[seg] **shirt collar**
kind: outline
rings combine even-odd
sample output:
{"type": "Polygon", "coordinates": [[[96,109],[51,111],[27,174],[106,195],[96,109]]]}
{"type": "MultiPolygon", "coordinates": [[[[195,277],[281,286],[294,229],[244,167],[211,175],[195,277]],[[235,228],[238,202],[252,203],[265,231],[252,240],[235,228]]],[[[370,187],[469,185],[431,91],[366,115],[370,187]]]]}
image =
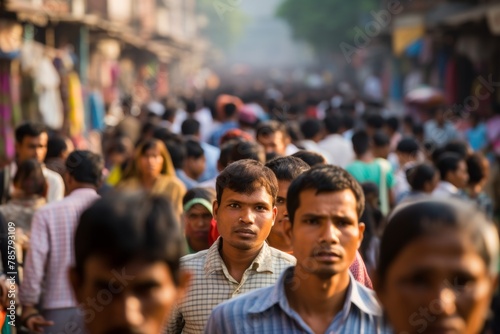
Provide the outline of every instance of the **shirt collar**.
{"type": "MultiPolygon", "coordinates": [[[[341,312],[344,319],[348,317],[353,304],[364,313],[374,316],[382,316],[383,312],[378,302],[372,292],[357,282],[349,271],[350,283],[348,288],[344,305],[341,312]]],[[[290,267],[284,271],[274,286],[270,294],[265,296],[265,299],[259,303],[255,303],[249,310],[249,313],[263,313],[278,303],[282,310],[290,316],[295,312],[291,308],[286,297],[285,288],[285,282],[293,278],[294,268],[296,267],[290,267]]]]}
{"type": "MultiPolygon", "coordinates": [[[[223,270],[224,263],[220,255],[219,250],[222,242],[222,238],[220,236],[215,242],[209,249],[207,253],[204,269],[207,276],[218,270],[223,270]]],[[[253,261],[249,267],[257,272],[269,272],[274,273],[273,259],[270,247],[269,247],[265,241],[258,255],[253,261]]]]}
{"type": "Polygon", "coordinates": [[[454,186],[454,185],[449,182],[445,181],[440,181],[439,186],[439,188],[443,190],[452,194],[455,194],[459,192],[458,188],[454,186]]]}

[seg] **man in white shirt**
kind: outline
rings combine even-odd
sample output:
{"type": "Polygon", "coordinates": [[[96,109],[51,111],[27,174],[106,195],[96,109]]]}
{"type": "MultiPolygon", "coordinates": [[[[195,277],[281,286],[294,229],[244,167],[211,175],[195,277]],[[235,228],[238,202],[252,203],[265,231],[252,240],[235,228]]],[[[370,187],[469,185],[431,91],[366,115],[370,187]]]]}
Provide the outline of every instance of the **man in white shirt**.
{"type": "MultiPolygon", "coordinates": [[[[17,163],[30,159],[34,159],[43,164],[47,151],[48,134],[44,125],[35,123],[28,122],[21,125],[15,130],[16,144],[16,162],[12,163],[0,172],[0,203],[6,203],[10,197],[13,189],[12,181],[17,171],[17,163]]],[[[48,185],[47,202],[53,202],[62,199],[65,193],[64,181],[58,173],[50,170],[43,165],[42,169],[48,185]]]]}
{"type": "Polygon", "coordinates": [[[352,142],[344,138],[340,133],[342,126],[342,118],[336,115],[332,115],[325,118],[324,122],[328,135],[321,141],[317,144],[320,148],[328,152],[331,158],[330,163],[344,168],[355,159],[354,151],[352,146],[352,142]]]}
{"type": "Polygon", "coordinates": [[[333,162],[329,152],[318,145],[318,143],[323,139],[324,133],[322,124],[319,120],[313,119],[305,119],[301,124],[300,128],[303,135],[305,139],[300,142],[300,145],[304,147],[306,150],[317,153],[323,156],[328,164],[333,162]]]}
{"type": "Polygon", "coordinates": [[[461,190],[467,186],[469,176],[468,173],[466,161],[457,154],[450,152],[444,152],[439,158],[436,164],[441,176],[441,180],[433,193],[433,196],[440,197],[461,197],[461,190]]]}

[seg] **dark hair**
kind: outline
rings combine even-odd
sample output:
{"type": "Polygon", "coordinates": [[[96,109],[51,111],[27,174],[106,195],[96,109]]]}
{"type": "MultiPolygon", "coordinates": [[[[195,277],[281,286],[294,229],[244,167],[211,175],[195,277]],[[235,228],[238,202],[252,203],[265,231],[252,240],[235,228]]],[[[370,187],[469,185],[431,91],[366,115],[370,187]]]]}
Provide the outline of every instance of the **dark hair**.
{"type": "Polygon", "coordinates": [[[458,154],[461,158],[465,160],[467,158],[468,154],[468,145],[466,142],[458,140],[454,140],[447,143],[443,148],[445,152],[452,152],[458,154]]]}
{"type": "Polygon", "coordinates": [[[191,158],[198,159],[204,156],[204,151],[201,145],[198,141],[190,139],[187,139],[184,144],[186,149],[186,158],[191,158]]]}
{"type": "Polygon", "coordinates": [[[387,118],[385,124],[386,122],[386,126],[389,128],[394,132],[398,130],[400,125],[399,119],[396,117],[392,116],[392,117],[387,118]]]}
{"type": "Polygon", "coordinates": [[[381,131],[377,131],[373,136],[373,142],[375,147],[385,147],[390,145],[390,139],[388,135],[381,131]]]}
{"type": "Polygon", "coordinates": [[[483,180],[486,176],[484,169],[484,163],[486,158],[480,153],[476,153],[468,157],[466,161],[468,170],[469,178],[469,185],[473,185],[477,184],[483,180]]]}
{"type": "Polygon", "coordinates": [[[410,168],[406,171],[406,177],[409,184],[414,191],[423,191],[426,183],[432,181],[438,171],[432,164],[427,163],[423,163],[417,165],[410,168]]]}
{"type": "Polygon", "coordinates": [[[322,165],[327,163],[327,162],[324,156],[318,153],[310,151],[304,150],[300,150],[295,153],[292,156],[300,159],[306,163],[311,167],[313,167],[317,165],[322,165]]]}
{"type": "Polygon", "coordinates": [[[265,152],[262,146],[255,142],[240,141],[234,145],[231,152],[230,157],[230,161],[233,162],[241,160],[250,159],[258,161],[265,164],[265,152]]]}
{"type": "Polygon", "coordinates": [[[187,191],[183,198],[182,202],[183,206],[187,204],[190,200],[197,198],[201,198],[206,200],[210,202],[211,203],[215,200],[216,196],[215,190],[211,188],[204,188],[198,187],[200,188],[193,188],[187,191]]]}
{"type": "Polygon", "coordinates": [[[44,196],[47,189],[47,185],[45,177],[43,173],[42,166],[37,160],[33,159],[28,159],[18,164],[18,168],[13,180],[13,184],[15,185],[19,184],[21,189],[25,192],[26,195],[35,195],[44,196]]]}
{"type": "Polygon", "coordinates": [[[278,121],[272,120],[270,121],[262,122],[262,123],[258,125],[256,132],[256,138],[262,136],[266,137],[275,133],[280,132],[282,133],[284,138],[288,137],[289,136],[286,125],[278,121]]]}
{"type": "Polygon", "coordinates": [[[246,160],[240,160],[232,163],[225,168],[217,178],[216,183],[217,200],[220,205],[224,189],[229,189],[237,193],[250,194],[260,187],[264,187],[268,194],[271,195],[272,201],[272,205],[274,206],[278,190],[278,185],[276,177],[272,171],[261,163],[257,161],[248,159],[246,160]]]}
{"type": "Polygon", "coordinates": [[[300,129],[305,139],[312,139],[320,133],[322,129],[322,125],[320,121],[316,119],[305,119],[300,125],[300,129]]]}
{"type": "Polygon", "coordinates": [[[95,186],[99,186],[101,181],[104,164],[102,157],[99,155],[89,151],[77,150],[71,153],[66,160],[65,165],[68,172],[77,182],[91,184],[95,186]]]}
{"type": "Polygon", "coordinates": [[[222,144],[219,158],[218,163],[223,169],[229,165],[231,161],[231,157],[233,150],[234,146],[235,146],[242,141],[238,139],[232,139],[222,144]]]}
{"type": "Polygon", "coordinates": [[[460,162],[465,160],[459,155],[455,153],[449,152],[444,152],[438,159],[436,167],[438,168],[442,180],[446,180],[446,175],[447,177],[448,172],[453,172],[457,170],[460,162]]]}
{"type": "Polygon", "coordinates": [[[22,143],[25,137],[37,137],[41,135],[43,133],[47,133],[47,129],[44,124],[39,123],[27,122],[28,123],[24,123],[16,128],[15,133],[16,142],[20,144],[22,143]]]}
{"type": "Polygon", "coordinates": [[[193,135],[198,135],[200,131],[200,122],[195,119],[187,119],[182,123],[181,128],[182,135],[186,136],[193,135]]]}
{"type": "Polygon", "coordinates": [[[412,126],[412,131],[415,136],[423,135],[425,131],[424,126],[421,124],[416,124],[412,126]]]}
{"type": "Polygon", "coordinates": [[[355,196],[356,200],[358,219],[362,215],[365,204],[365,200],[362,188],[358,182],[345,170],[337,166],[329,165],[322,165],[313,168],[297,177],[291,184],[287,193],[287,208],[290,221],[293,225],[295,212],[300,205],[300,193],[306,190],[312,189],[316,190],[316,194],[327,192],[333,192],[347,190],[351,190],[355,196]]]}
{"type": "Polygon", "coordinates": [[[365,121],[367,126],[376,129],[381,129],[384,125],[385,122],[383,117],[380,115],[376,113],[368,113],[365,117],[365,121]]]}
{"type": "Polygon", "coordinates": [[[354,133],[351,140],[352,140],[353,148],[355,152],[358,156],[364,154],[369,151],[370,147],[370,138],[366,131],[362,130],[361,130],[354,133]]]}
{"type": "Polygon", "coordinates": [[[49,137],[47,144],[47,153],[45,158],[45,162],[46,161],[51,158],[59,158],[63,152],[67,150],[68,148],[65,137],[57,135],[49,137]]]}
{"type": "Polygon", "coordinates": [[[496,229],[489,223],[484,215],[476,209],[473,204],[461,201],[432,199],[402,205],[393,212],[389,219],[381,240],[377,274],[382,286],[391,265],[407,246],[413,242],[425,236],[434,235],[438,232],[453,229],[468,233],[467,238],[484,261],[491,273],[496,271],[498,252],[498,235],[496,229]]]}
{"type": "Polygon", "coordinates": [[[175,169],[182,169],[184,162],[185,159],[187,154],[185,145],[183,145],[182,139],[178,137],[174,137],[176,138],[172,138],[169,140],[165,141],[165,145],[170,155],[173,164],[175,169]]]}
{"type": "Polygon", "coordinates": [[[231,103],[227,103],[224,107],[224,115],[226,119],[229,118],[233,117],[237,112],[237,107],[235,104],[231,103]]]}
{"type": "Polygon", "coordinates": [[[283,156],[279,154],[276,152],[266,152],[266,162],[268,162],[279,157],[281,157],[283,156]]]}
{"type": "Polygon", "coordinates": [[[196,102],[192,101],[193,100],[188,100],[186,103],[186,111],[188,114],[192,114],[192,113],[196,112],[197,108],[196,102]]]}
{"type": "Polygon", "coordinates": [[[328,133],[331,134],[338,134],[340,130],[344,125],[344,123],[342,117],[335,115],[329,115],[331,116],[327,116],[324,120],[324,124],[328,133]]]}
{"type": "Polygon", "coordinates": [[[104,257],[114,267],[121,267],[137,258],[150,262],[162,261],[169,267],[175,283],[179,285],[180,257],[184,255],[185,248],[179,222],[169,201],[162,196],[153,196],[142,193],[117,193],[98,200],[86,210],[81,215],[75,235],[75,268],[78,275],[83,279],[85,263],[90,257],[104,257]]]}
{"type": "Polygon", "coordinates": [[[342,123],[345,129],[350,129],[354,128],[355,122],[354,118],[350,115],[348,114],[344,114],[342,117],[342,123]]]}
{"type": "Polygon", "coordinates": [[[300,159],[296,157],[292,156],[287,156],[285,157],[279,157],[272,160],[266,163],[266,167],[271,169],[275,175],[278,181],[292,181],[301,174],[311,168],[307,163],[300,159]]]}
{"type": "Polygon", "coordinates": [[[402,138],[397,145],[396,150],[397,152],[415,155],[417,154],[420,148],[418,142],[413,138],[402,138]]]}

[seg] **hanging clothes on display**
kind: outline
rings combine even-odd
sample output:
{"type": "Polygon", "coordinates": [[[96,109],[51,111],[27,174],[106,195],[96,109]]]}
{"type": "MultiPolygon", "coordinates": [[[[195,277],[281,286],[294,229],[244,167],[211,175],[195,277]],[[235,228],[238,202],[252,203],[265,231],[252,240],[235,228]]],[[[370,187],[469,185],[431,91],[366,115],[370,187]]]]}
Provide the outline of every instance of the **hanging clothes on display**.
{"type": "Polygon", "coordinates": [[[63,112],[63,107],[59,88],[61,83],[59,75],[52,62],[48,57],[44,57],[40,62],[38,66],[35,70],[35,75],[38,93],[39,93],[39,109],[42,115],[45,124],[49,127],[55,130],[59,130],[62,128],[64,119],[63,112]]]}
{"type": "Polygon", "coordinates": [[[89,96],[90,121],[90,125],[92,129],[97,130],[104,130],[105,126],[104,122],[105,114],[105,108],[103,99],[101,93],[95,89],[89,96]]]}
{"type": "Polygon", "coordinates": [[[68,74],[68,91],[69,113],[68,115],[69,119],[69,133],[71,137],[77,137],[82,135],[85,130],[85,117],[83,100],[82,93],[82,89],[79,77],[77,73],[74,71],[68,74]]]}

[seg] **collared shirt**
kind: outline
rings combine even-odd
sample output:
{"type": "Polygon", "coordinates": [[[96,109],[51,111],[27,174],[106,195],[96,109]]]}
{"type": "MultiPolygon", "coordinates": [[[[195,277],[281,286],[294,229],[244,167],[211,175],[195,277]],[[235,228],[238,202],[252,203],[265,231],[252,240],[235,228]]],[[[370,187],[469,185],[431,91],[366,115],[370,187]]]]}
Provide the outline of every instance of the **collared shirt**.
{"type": "Polygon", "coordinates": [[[433,191],[432,195],[436,197],[445,197],[457,196],[461,195],[459,189],[449,182],[445,181],[439,181],[438,185],[434,191],[433,191]]]}
{"type": "Polygon", "coordinates": [[[299,142],[306,150],[317,153],[323,156],[328,164],[334,163],[333,162],[330,152],[319,146],[320,145],[312,140],[303,140],[299,142]]]}
{"type": "Polygon", "coordinates": [[[262,249],[242,277],[241,282],[237,282],[230,274],[219,253],[220,237],[208,250],[185,256],[181,260],[181,267],[193,274],[192,282],[186,296],[177,306],[167,328],[167,333],[183,333],[187,334],[202,333],[213,308],[224,301],[253,290],[272,285],[276,282],[280,275],[286,268],[295,264],[295,258],[271,247],[264,243],[262,249]]]}
{"type": "Polygon", "coordinates": [[[329,153],[331,158],[331,163],[340,167],[344,168],[352,162],[353,162],[355,158],[355,154],[352,145],[351,141],[345,139],[342,135],[336,134],[330,134],[317,144],[318,146],[329,153]]]}
{"type": "MultiPolygon", "coordinates": [[[[293,278],[294,268],[288,268],[281,276],[274,286],[257,290],[235,299],[221,304],[214,309],[205,329],[206,334],[223,333],[314,333],[311,329],[295,310],[289,304],[285,291],[285,283],[293,278]]],[[[392,333],[383,321],[382,311],[373,291],[367,289],[355,281],[350,274],[350,282],[342,310],[333,319],[325,333],[339,334],[366,333],[374,334],[381,333],[392,333]]]]}
{"type": "Polygon", "coordinates": [[[100,196],[92,189],[76,189],[63,200],[49,204],[41,208],[35,213],[32,223],[30,248],[25,262],[24,279],[21,285],[19,297],[22,304],[30,304],[35,305],[39,303],[44,310],[74,307],[78,306],[69,284],[68,273],[69,268],[74,265],[74,235],[80,214],[100,196]]]}

